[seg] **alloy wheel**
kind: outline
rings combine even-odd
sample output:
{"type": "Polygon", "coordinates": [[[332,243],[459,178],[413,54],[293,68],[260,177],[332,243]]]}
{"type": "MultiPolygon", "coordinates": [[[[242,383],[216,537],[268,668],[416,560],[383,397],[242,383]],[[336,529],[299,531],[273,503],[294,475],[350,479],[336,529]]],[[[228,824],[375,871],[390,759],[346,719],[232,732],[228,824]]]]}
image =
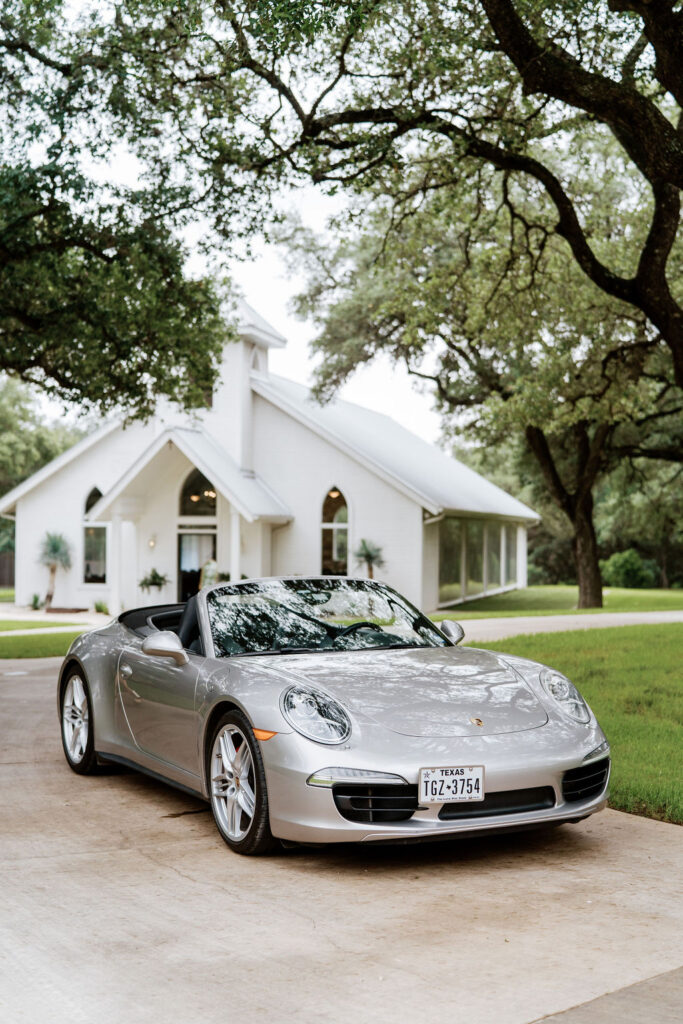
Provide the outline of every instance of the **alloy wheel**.
{"type": "Polygon", "coordinates": [[[62,726],[65,746],[70,759],[74,764],[78,764],[82,761],[85,754],[88,741],[89,721],[88,701],[83,681],[78,675],[74,675],[69,678],[65,688],[62,709],[62,726]]]}
{"type": "Polygon", "coordinates": [[[213,746],[211,760],[211,798],[216,819],[224,833],[234,842],[239,842],[246,836],[252,825],[256,808],[254,764],[249,744],[242,730],[234,724],[228,724],[217,733],[213,746]]]}

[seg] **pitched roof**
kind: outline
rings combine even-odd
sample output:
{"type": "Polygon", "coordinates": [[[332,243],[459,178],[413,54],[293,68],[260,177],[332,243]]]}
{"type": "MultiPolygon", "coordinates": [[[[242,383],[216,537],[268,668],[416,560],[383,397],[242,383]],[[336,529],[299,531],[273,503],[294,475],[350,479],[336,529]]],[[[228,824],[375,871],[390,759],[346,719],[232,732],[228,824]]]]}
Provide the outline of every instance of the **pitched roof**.
{"type": "Polygon", "coordinates": [[[284,503],[256,475],[243,473],[235,462],[205,431],[176,427],[165,430],[141,455],[118,481],[97,503],[91,510],[87,518],[96,520],[105,518],[116,500],[164,447],[170,441],[211,481],[216,488],[240,513],[249,522],[262,518],[285,521],[293,516],[284,503]]]}
{"type": "Polygon", "coordinates": [[[255,392],[308,426],[337,446],[373,469],[399,489],[421,503],[432,514],[450,511],[478,515],[489,515],[533,522],[540,518],[534,511],[470,468],[412,433],[390,417],[355,404],[337,399],[323,406],[314,401],[309,388],[274,375],[252,374],[252,387],[255,392]]]}
{"type": "Polygon", "coordinates": [[[0,498],[0,514],[7,514],[12,512],[18,500],[56,473],[114,431],[121,426],[122,420],[118,418],[111,420],[69,448],[0,498]]]}
{"type": "Polygon", "coordinates": [[[245,300],[239,300],[237,304],[237,325],[240,336],[263,347],[275,347],[280,348],[286,345],[287,339],[273,327],[255,310],[245,300]]]}

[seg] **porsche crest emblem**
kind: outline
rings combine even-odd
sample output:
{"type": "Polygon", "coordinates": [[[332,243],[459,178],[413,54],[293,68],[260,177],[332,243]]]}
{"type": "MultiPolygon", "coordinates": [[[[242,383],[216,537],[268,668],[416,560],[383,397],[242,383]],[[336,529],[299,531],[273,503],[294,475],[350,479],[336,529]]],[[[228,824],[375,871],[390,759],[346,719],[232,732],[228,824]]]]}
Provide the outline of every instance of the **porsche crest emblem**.
{"type": "Polygon", "coordinates": [[[483,727],[483,723],[484,724],[482,719],[478,717],[471,717],[470,720],[471,723],[479,727],[483,727]]]}

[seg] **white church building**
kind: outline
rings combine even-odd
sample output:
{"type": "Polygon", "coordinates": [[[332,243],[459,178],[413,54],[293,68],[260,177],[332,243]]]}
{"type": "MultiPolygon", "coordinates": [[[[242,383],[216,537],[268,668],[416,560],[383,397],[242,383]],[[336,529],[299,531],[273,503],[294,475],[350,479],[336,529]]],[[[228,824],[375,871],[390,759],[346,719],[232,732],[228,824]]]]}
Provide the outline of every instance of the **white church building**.
{"type": "Polygon", "coordinates": [[[0,499],[0,514],[16,518],[16,602],[29,605],[34,594],[46,595],[48,571],[37,559],[45,532],[62,533],[71,545],[72,567],[58,571],[53,606],[74,609],[105,603],[112,614],[137,605],[184,600],[198,589],[201,569],[210,559],[225,579],[277,575],[366,574],[353,556],[362,538],[381,548],[384,566],[374,572],[426,611],[526,585],[526,530],[538,517],[532,510],[466,466],[424,441],[389,417],[339,399],[320,407],[305,387],[268,372],[268,350],[285,346],[286,340],[244,302],[240,307],[239,340],[226,346],[220,378],[209,406],[192,414],[177,412],[166,402],[148,423],[108,422],[0,499]],[[161,589],[142,590],[139,582],[153,570],[168,580],[161,589]]]}

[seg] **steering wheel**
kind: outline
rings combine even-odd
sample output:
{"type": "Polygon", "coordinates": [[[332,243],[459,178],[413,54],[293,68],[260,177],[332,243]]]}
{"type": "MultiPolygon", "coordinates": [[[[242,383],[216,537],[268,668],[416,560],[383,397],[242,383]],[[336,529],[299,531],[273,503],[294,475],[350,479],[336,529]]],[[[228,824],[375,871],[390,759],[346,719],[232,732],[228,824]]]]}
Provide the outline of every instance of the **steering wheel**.
{"type": "Polygon", "coordinates": [[[361,628],[370,628],[374,630],[382,631],[382,627],[375,623],[367,621],[358,621],[344,628],[337,633],[337,638],[345,636],[361,628]]]}

